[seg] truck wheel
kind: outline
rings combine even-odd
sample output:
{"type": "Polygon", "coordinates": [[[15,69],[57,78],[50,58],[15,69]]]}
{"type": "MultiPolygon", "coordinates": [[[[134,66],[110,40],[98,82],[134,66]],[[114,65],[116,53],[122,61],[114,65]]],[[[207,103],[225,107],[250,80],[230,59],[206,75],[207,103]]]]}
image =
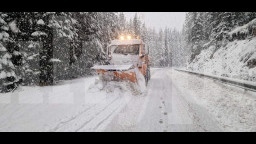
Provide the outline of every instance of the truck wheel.
{"type": "Polygon", "coordinates": [[[145,77],[146,85],[147,85],[150,78],[150,71],[151,70],[147,69],[145,77]]]}
{"type": "Polygon", "coordinates": [[[152,79],[151,78],[150,68],[148,68],[148,80],[152,79]]]}

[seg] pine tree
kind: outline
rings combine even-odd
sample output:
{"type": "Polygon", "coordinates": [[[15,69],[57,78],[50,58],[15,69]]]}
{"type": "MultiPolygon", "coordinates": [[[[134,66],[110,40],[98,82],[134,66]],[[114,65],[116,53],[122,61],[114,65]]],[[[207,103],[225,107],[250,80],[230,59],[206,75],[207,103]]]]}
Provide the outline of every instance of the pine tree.
{"type": "Polygon", "coordinates": [[[118,17],[118,21],[120,34],[125,33],[127,33],[126,24],[126,20],[125,16],[123,12],[120,12],[118,17]]]}
{"type": "Polygon", "coordinates": [[[194,24],[195,18],[195,14],[197,13],[193,12],[190,12],[186,13],[186,15],[184,28],[185,34],[185,38],[187,42],[187,43],[191,43],[193,34],[192,33],[192,28],[194,24]]]}
{"type": "Polygon", "coordinates": [[[141,34],[141,22],[137,14],[138,13],[136,13],[133,20],[133,27],[134,35],[132,36],[136,37],[139,36],[140,38],[141,34]]]}
{"type": "Polygon", "coordinates": [[[165,27],[164,34],[164,60],[165,66],[168,66],[169,62],[170,64],[169,58],[169,54],[168,50],[169,48],[168,37],[169,37],[168,33],[168,29],[166,28],[165,27]]]}
{"type": "Polygon", "coordinates": [[[141,38],[145,43],[147,40],[147,36],[148,38],[147,33],[147,29],[145,24],[144,22],[141,28],[141,38]]]}
{"type": "MultiPolygon", "coordinates": [[[[12,90],[17,86],[15,82],[16,82],[17,79],[14,70],[14,66],[11,61],[11,55],[6,51],[8,50],[4,47],[3,40],[4,39],[0,39],[0,92],[8,92],[12,90]]],[[[4,33],[0,33],[0,35],[2,34],[4,33]]]]}
{"type": "Polygon", "coordinates": [[[8,13],[6,13],[0,12],[0,92],[8,92],[16,88],[17,86],[17,84],[16,84],[19,80],[16,75],[15,72],[15,68],[13,64],[13,60],[12,53],[10,52],[12,47],[9,46],[14,43],[15,43],[13,39],[9,36],[11,35],[9,34],[11,29],[6,21],[7,21],[9,16],[8,13]]]}

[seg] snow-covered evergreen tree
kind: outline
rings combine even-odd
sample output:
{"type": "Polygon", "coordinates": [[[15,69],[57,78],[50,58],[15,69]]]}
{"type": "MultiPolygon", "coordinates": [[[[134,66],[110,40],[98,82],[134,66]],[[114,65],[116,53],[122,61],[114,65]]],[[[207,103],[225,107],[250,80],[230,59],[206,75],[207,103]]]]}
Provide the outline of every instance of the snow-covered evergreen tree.
{"type": "MultiPolygon", "coordinates": [[[[200,53],[202,49],[209,47],[209,45],[216,45],[216,49],[213,51],[215,51],[221,46],[227,43],[228,41],[236,39],[244,39],[249,35],[243,32],[239,33],[235,33],[234,35],[230,35],[229,32],[230,32],[236,28],[243,25],[247,23],[253,19],[256,18],[255,12],[204,12],[206,13],[198,12],[188,12],[190,13],[186,13],[186,17],[184,26],[183,30],[185,35],[186,46],[190,48],[191,50],[190,57],[190,61],[188,62],[192,62],[196,56],[200,53]]],[[[249,30],[252,31],[252,29],[249,30]]]]}
{"type": "Polygon", "coordinates": [[[118,34],[126,34],[127,32],[127,27],[126,22],[127,24],[125,16],[123,12],[120,12],[118,18],[119,29],[120,33],[118,34]]]}
{"type": "Polygon", "coordinates": [[[14,26],[12,25],[10,26],[7,21],[9,17],[10,16],[6,13],[0,12],[0,92],[8,92],[16,88],[17,87],[17,83],[19,80],[15,73],[15,67],[13,63],[15,60],[13,57],[12,52],[15,54],[16,51],[11,48],[13,47],[11,47],[15,42],[13,38],[11,37],[10,36],[11,31],[14,30],[14,26]]]}
{"type": "Polygon", "coordinates": [[[168,39],[169,35],[168,30],[166,27],[164,30],[164,50],[163,48],[164,56],[164,66],[170,66],[171,65],[171,61],[169,61],[169,43],[168,39]]]}
{"type": "Polygon", "coordinates": [[[134,30],[133,36],[135,37],[139,36],[140,38],[141,34],[141,22],[137,14],[138,13],[136,13],[133,19],[133,32],[134,30]]]}
{"type": "Polygon", "coordinates": [[[143,23],[141,29],[141,39],[146,42],[147,40],[147,36],[148,38],[147,33],[147,28],[145,24],[146,23],[143,23]]]}
{"type": "Polygon", "coordinates": [[[22,77],[24,84],[36,84],[47,85],[52,84],[54,79],[67,79],[88,73],[90,66],[97,62],[104,61],[104,52],[106,47],[112,39],[118,36],[118,26],[116,25],[117,17],[116,13],[112,13],[80,12],[82,13],[64,12],[9,12],[5,13],[1,13],[1,37],[5,32],[9,37],[9,41],[3,42],[1,39],[1,44],[7,50],[6,53],[10,55],[7,60],[13,63],[12,72],[16,73],[14,82],[19,80],[19,77],[22,77]]]}

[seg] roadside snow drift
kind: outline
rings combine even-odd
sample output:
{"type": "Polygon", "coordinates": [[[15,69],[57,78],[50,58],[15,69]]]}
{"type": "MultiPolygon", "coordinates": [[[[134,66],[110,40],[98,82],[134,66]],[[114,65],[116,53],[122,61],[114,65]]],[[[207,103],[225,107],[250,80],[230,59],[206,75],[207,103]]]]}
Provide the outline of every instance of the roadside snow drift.
{"type": "Polygon", "coordinates": [[[193,71],[201,73],[217,75],[218,76],[223,76],[231,78],[239,79],[256,82],[256,37],[255,37],[251,39],[241,40],[236,40],[227,44],[226,46],[221,47],[215,51],[217,47],[211,46],[207,49],[203,50],[193,61],[193,62],[188,65],[187,69],[193,71]]]}
{"type": "Polygon", "coordinates": [[[120,82],[115,82],[103,83],[96,78],[98,77],[90,77],[84,78],[61,82],[54,86],[48,86],[44,87],[32,86],[21,87],[16,91],[12,93],[0,94],[0,131],[103,131],[111,120],[130,100],[134,96],[140,94],[133,91],[128,83],[120,82]]]}
{"type": "MultiPolygon", "coordinates": [[[[221,131],[256,131],[256,93],[249,91],[244,91],[243,89],[213,81],[214,80],[186,73],[177,71],[170,74],[177,87],[184,95],[182,95],[188,99],[193,99],[193,102],[201,108],[195,113],[199,114],[199,112],[205,109],[207,112],[200,116],[204,117],[209,114],[212,120],[217,121],[217,124],[221,131]]],[[[206,127],[211,127],[213,124],[205,122],[206,127]]],[[[202,118],[201,121],[205,121],[206,119],[202,118]]],[[[190,103],[191,106],[194,103],[190,103]]],[[[216,131],[215,129],[212,131],[216,131]]]]}

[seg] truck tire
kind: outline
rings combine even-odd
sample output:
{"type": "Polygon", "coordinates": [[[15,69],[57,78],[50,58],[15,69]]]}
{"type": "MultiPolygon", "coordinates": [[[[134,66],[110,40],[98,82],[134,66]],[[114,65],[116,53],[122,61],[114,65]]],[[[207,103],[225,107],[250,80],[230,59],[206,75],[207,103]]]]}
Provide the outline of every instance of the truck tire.
{"type": "Polygon", "coordinates": [[[145,80],[147,86],[149,79],[150,81],[150,72],[149,68],[147,68],[146,75],[145,76],[145,80]]]}
{"type": "Polygon", "coordinates": [[[152,79],[151,78],[150,68],[148,66],[148,80],[152,79]]]}

